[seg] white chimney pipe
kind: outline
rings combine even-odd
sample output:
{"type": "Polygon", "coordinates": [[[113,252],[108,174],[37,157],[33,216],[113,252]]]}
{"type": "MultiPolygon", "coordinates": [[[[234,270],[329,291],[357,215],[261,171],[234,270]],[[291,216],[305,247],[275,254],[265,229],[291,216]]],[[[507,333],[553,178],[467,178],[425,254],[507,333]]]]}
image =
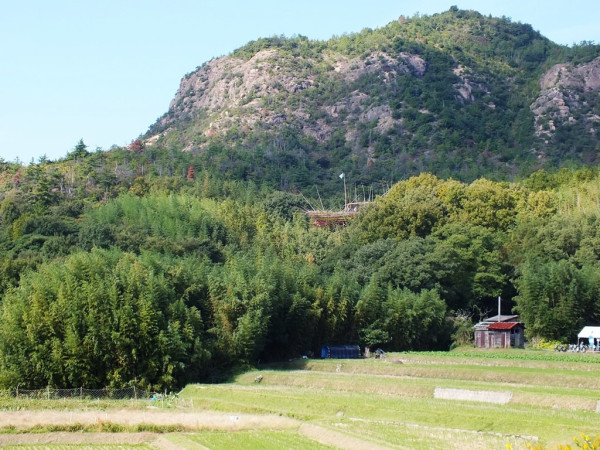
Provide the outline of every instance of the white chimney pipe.
{"type": "Polygon", "coordinates": [[[498,317],[497,321],[500,322],[501,320],[501,298],[502,297],[498,296],[498,317]]]}

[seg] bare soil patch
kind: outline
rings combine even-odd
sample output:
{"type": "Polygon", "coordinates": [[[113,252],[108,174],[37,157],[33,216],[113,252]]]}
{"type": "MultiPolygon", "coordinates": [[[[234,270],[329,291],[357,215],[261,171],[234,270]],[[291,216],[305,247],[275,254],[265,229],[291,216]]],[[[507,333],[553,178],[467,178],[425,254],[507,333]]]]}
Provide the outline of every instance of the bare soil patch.
{"type": "Polygon", "coordinates": [[[79,432],[75,433],[67,432],[53,432],[55,433],[0,434],[0,446],[13,445],[58,444],[134,444],[152,443],[162,436],[155,433],[144,432],[140,433],[87,433],[79,432]]]}
{"type": "Polygon", "coordinates": [[[444,388],[436,387],[434,391],[434,398],[457,400],[461,400],[481,402],[501,404],[505,404],[509,402],[512,397],[512,392],[482,391],[451,388],[444,388]]]}
{"type": "Polygon", "coordinates": [[[236,431],[252,429],[294,429],[300,426],[299,422],[289,418],[273,415],[231,414],[207,411],[195,412],[184,412],[169,410],[148,410],[66,411],[38,410],[36,411],[0,411],[0,428],[9,429],[16,432],[0,433],[0,448],[7,445],[64,444],[146,444],[156,448],[169,450],[179,448],[168,439],[169,433],[143,431],[139,432],[93,432],[86,431],[28,432],[42,427],[82,425],[93,429],[97,426],[99,431],[107,424],[133,428],[140,425],[147,425],[159,427],[175,426],[186,431],[220,430],[227,431],[236,431]]]}

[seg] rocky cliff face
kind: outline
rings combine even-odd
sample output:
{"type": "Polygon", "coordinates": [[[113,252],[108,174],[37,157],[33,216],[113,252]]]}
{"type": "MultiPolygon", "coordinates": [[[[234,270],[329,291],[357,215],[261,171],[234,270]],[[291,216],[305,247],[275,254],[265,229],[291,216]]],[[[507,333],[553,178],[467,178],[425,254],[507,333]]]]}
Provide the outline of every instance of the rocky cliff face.
{"type": "Polygon", "coordinates": [[[561,165],[565,155],[582,163],[597,159],[600,100],[600,47],[587,48],[583,64],[555,64],[538,80],[535,75],[561,54],[571,57],[568,49],[560,48],[532,30],[530,26],[485,17],[473,11],[450,11],[436,16],[396,21],[381,29],[321,42],[300,38],[270,38],[252,42],[228,56],[213,59],[184,77],[167,113],[152,126],[144,137],[147,146],[182,149],[220,162],[223,172],[234,168],[243,174],[254,173],[256,165],[275,165],[277,176],[300,179],[304,176],[293,172],[300,165],[316,177],[330,177],[332,172],[352,170],[363,179],[399,177],[424,171],[469,178],[500,171],[507,175],[519,172],[525,166],[561,165]],[[239,150],[244,164],[231,155],[239,150]],[[225,158],[210,158],[216,152],[225,158]],[[540,91],[530,89],[537,83],[540,91]]]}
{"type": "MultiPolygon", "coordinates": [[[[182,121],[196,120],[205,139],[188,144],[188,148],[205,145],[209,138],[215,138],[226,134],[235,127],[245,136],[255,131],[263,131],[286,124],[300,128],[304,134],[321,142],[330,138],[336,126],[343,125],[346,137],[350,141],[356,140],[356,129],[359,123],[378,121],[377,130],[382,133],[401,124],[401,120],[393,119],[390,107],[386,104],[374,104],[370,96],[359,90],[353,90],[341,96],[324,101],[315,109],[309,92],[300,96],[301,91],[318,91],[315,82],[315,72],[320,74],[320,85],[323,85],[323,74],[334,83],[350,84],[365,76],[372,76],[385,85],[401,76],[422,77],[427,71],[427,62],[419,55],[404,53],[395,58],[383,52],[376,52],[365,58],[349,58],[329,53],[319,59],[309,58],[288,59],[274,49],[266,49],[258,52],[248,60],[232,57],[222,57],[208,62],[194,72],[184,77],[166,115],[159,119],[153,128],[160,129],[163,134],[182,121]]],[[[456,86],[458,96],[469,100],[462,83],[456,86]]],[[[148,136],[149,141],[157,140],[158,134],[148,136]]]]}
{"type": "Polygon", "coordinates": [[[536,134],[547,139],[552,138],[559,126],[579,124],[589,134],[595,135],[600,124],[600,56],[589,63],[576,66],[569,64],[556,64],[541,77],[539,84],[541,89],[540,93],[531,106],[535,119],[536,134]]]}

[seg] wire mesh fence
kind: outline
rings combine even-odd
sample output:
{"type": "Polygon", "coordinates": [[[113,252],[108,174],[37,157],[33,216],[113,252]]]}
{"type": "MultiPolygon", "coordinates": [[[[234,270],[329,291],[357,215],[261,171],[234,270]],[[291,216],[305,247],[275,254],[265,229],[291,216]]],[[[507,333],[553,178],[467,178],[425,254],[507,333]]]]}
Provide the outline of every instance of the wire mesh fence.
{"type": "Polygon", "coordinates": [[[88,389],[80,387],[81,388],[59,389],[48,388],[42,389],[23,389],[17,388],[4,391],[3,394],[10,397],[29,399],[108,399],[116,400],[135,399],[143,400],[145,399],[152,400],[161,400],[166,395],[153,391],[148,391],[133,387],[129,387],[118,389],[102,388],[104,389],[88,389]]]}

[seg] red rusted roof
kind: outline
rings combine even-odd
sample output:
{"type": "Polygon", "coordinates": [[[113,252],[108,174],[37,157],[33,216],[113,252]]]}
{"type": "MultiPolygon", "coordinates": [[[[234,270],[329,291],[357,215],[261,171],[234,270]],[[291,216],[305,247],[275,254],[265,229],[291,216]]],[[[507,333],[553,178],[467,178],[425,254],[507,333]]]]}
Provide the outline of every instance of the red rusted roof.
{"type": "Polygon", "coordinates": [[[519,325],[519,323],[517,322],[495,322],[497,323],[493,323],[488,326],[488,330],[509,330],[519,325]]]}

